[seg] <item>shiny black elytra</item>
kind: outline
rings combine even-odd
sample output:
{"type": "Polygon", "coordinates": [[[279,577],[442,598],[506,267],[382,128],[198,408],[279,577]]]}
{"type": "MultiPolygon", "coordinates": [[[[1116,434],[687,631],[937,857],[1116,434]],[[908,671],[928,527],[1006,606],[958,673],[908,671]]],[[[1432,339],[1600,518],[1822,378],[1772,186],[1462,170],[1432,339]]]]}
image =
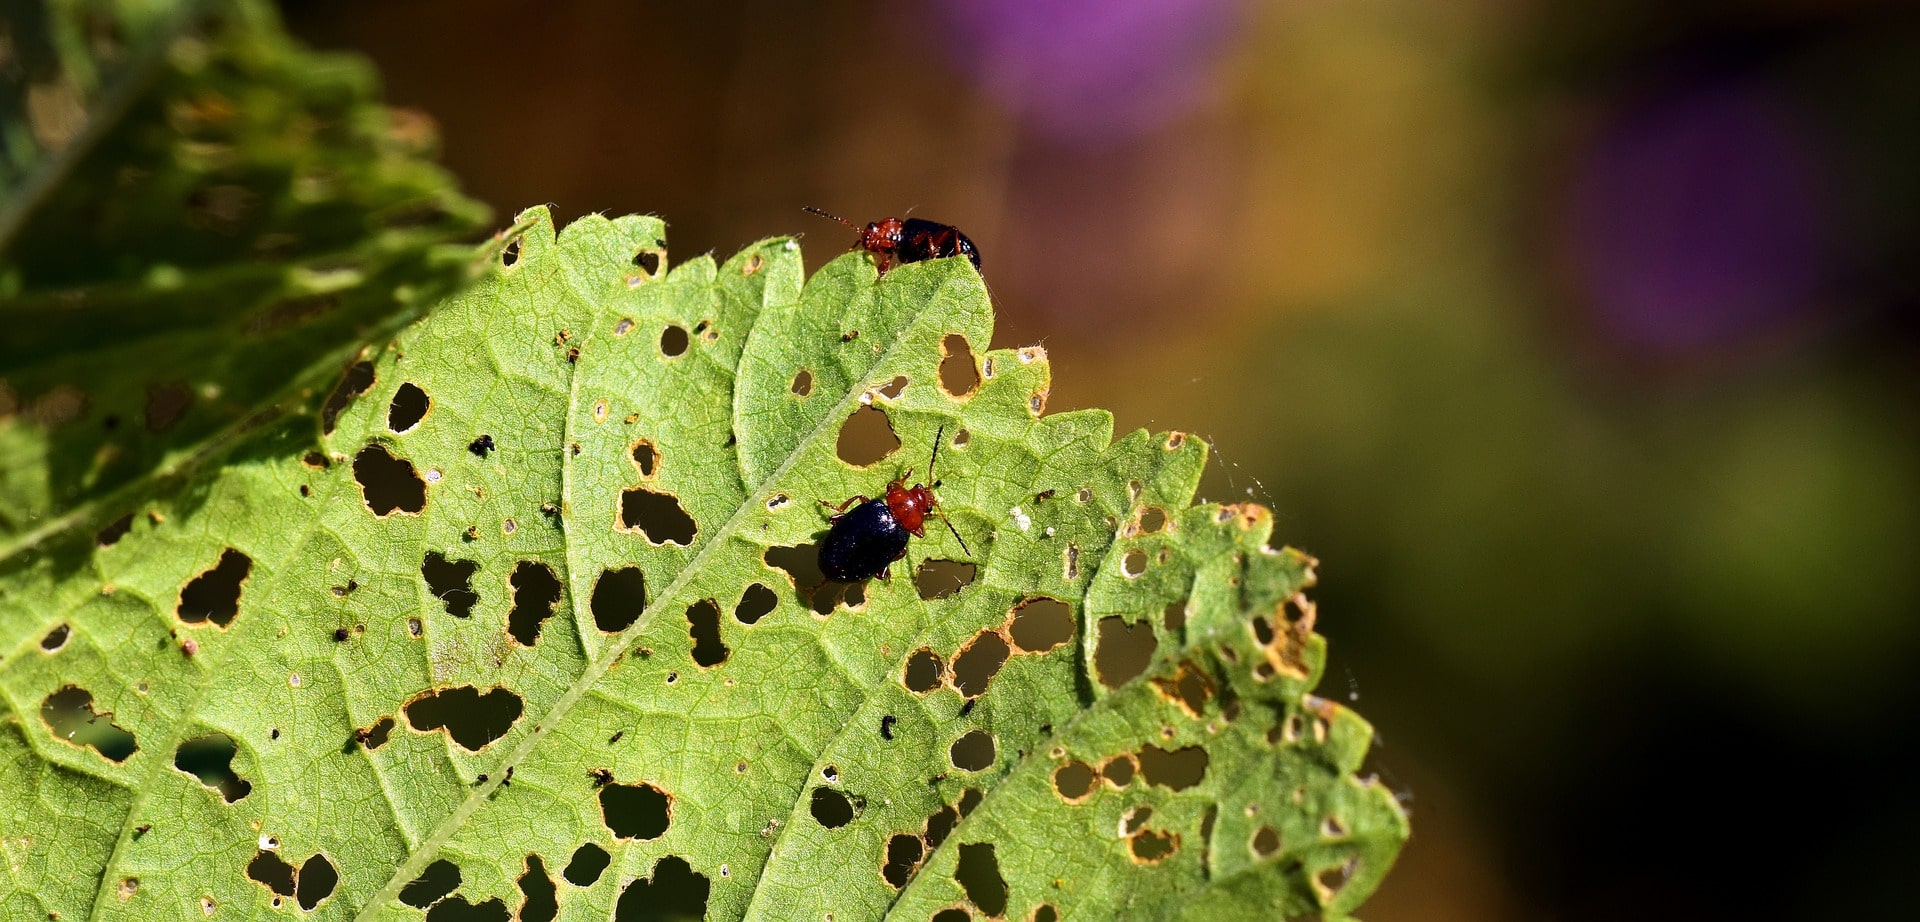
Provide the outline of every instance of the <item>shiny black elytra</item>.
{"type": "MultiPolygon", "coordinates": [[[[852,497],[836,507],[822,499],[821,503],[837,512],[831,517],[829,532],[819,547],[819,565],[826,578],[843,583],[861,582],[890,573],[890,564],[904,557],[911,537],[924,537],[924,519],[929,514],[940,517],[968,555],[972,554],[957,531],[938,509],[939,501],[932,491],[941,485],[936,479],[930,487],[916,483],[911,489],[904,485],[912,475],[912,469],[890,482],[883,497],[871,499],[863,495],[852,497]]],[[[943,425],[935,437],[928,473],[931,478],[944,432],[943,425]]]]}
{"type": "Polygon", "coordinates": [[[965,256],[977,271],[981,265],[981,257],[973,242],[954,226],[917,218],[884,218],[861,227],[848,220],[811,206],[803,206],[806,211],[836,221],[856,230],[860,235],[853,246],[874,253],[880,276],[886,273],[890,259],[902,264],[944,257],[965,256]]]}

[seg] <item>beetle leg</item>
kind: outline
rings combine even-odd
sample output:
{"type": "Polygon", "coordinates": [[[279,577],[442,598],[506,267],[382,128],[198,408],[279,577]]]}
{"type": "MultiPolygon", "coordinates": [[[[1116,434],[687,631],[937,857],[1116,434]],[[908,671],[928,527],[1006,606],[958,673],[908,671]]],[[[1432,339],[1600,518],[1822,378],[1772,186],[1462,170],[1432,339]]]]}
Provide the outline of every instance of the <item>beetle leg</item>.
{"type": "Polygon", "coordinates": [[[819,500],[820,504],[835,511],[835,515],[830,518],[835,520],[844,515],[848,507],[860,503],[869,502],[869,497],[862,495],[858,495],[845,501],[837,507],[825,500],[819,500]]]}

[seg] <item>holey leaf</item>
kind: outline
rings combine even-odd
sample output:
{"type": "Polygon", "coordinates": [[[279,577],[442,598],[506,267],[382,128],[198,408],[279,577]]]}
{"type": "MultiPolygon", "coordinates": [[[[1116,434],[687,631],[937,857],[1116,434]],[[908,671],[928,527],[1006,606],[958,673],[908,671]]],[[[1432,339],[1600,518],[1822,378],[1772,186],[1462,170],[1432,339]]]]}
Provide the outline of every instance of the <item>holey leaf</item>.
{"type": "Polygon", "coordinates": [[[535,209],[496,244],[500,267],[370,354],[373,382],[323,430],[316,405],[246,437],[181,481],[157,481],[131,506],[131,530],[101,547],[89,523],[14,555],[0,572],[0,918],[638,919],[1343,918],[1377,885],[1407,834],[1406,816],[1383,785],[1357,776],[1372,731],[1357,715],[1310,694],[1323,664],[1305,555],[1267,547],[1270,515],[1258,506],[1191,505],[1206,448],[1182,433],[1113,437],[1106,412],[1044,413],[1049,368],[1041,349],[986,352],[992,321],[982,280],[963,259],[913,263],[879,278],[865,254],[843,255],[806,280],[792,239],[668,268],[659,220],[584,218],[560,233],[535,209]],[[937,438],[940,504],[961,540],[934,520],[885,580],[822,585],[815,546],[830,526],[823,503],[879,494],[910,467],[923,480],[937,438]]]}

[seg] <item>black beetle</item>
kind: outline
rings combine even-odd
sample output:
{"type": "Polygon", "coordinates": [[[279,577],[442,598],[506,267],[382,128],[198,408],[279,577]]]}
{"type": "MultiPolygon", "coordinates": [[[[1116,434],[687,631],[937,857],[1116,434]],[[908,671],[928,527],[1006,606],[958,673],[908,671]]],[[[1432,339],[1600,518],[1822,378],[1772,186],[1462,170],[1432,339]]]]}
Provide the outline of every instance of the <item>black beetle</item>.
{"type": "Polygon", "coordinates": [[[811,206],[802,206],[808,212],[837,221],[860,232],[854,247],[865,249],[875,255],[880,275],[886,274],[889,258],[902,264],[952,256],[966,256],[977,271],[981,265],[981,258],[973,242],[956,227],[918,218],[886,218],[869,223],[862,228],[846,219],[811,206]]]}
{"type": "MultiPolygon", "coordinates": [[[[917,483],[909,489],[905,484],[912,475],[911,469],[889,483],[883,497],[854,496],[836,507],[822,499],[821,504],[835,510],[827,536],[819,547],[819,567],[829,579],[844,583],[860,582],[889,573],[891,563],[904,557],[910,537],[924,537],[924,518],[930,514],[941,517],[969,557],[972,553],[957,531],[938,509],[939,501],[932,491],[942,485],[936,479],[930,488],[917,483]]],[[[941,426],[936,436],[927,472],[931,478],[945,426],[941,426]]]]}

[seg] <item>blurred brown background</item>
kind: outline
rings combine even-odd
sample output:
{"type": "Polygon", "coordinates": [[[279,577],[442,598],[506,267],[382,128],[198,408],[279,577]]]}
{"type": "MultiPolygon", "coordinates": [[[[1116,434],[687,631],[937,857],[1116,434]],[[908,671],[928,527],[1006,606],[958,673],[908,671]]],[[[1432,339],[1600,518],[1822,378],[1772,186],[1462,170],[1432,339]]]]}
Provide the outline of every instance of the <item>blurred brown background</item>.
{"type": "Polygon", "coordinates": [[[1906,778],[1920,753],[1920,626],[1916,277],[1920,233],[1920,7],[1897,2],[1578,0],[945,0],[923,3],[329,2],[287,2],[292,28],[314,45],[368,53],[385,73],[390,99],[438,121],[446,162],[504,223],[519,207],[549,201],[563,220],[591,211],[660,213],[680,258],[801,231],[815,266],[847,247],[852,232],[799,211],[810,203],[861,221],[904,212],[961,226],[979,245],[1001,320],[996,345],[1046,344],[1056,367],[1051,409],[1110,406],[1123,427],[1187,428],[1217,447],[1205,495],[1269,502],[1282,539],[1322,556],[1321,627],[1334,643],[1328,693],[1353,697],[1382,733],[1372,766],[1410,798],[1416,836],[1365,917],[1375,920],[1805,919],[1904,915],[1920,797],[1906,778]]]}

